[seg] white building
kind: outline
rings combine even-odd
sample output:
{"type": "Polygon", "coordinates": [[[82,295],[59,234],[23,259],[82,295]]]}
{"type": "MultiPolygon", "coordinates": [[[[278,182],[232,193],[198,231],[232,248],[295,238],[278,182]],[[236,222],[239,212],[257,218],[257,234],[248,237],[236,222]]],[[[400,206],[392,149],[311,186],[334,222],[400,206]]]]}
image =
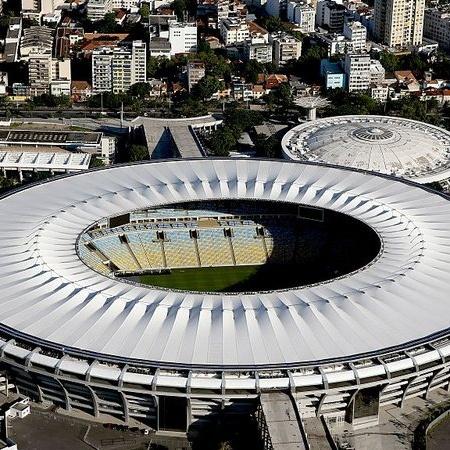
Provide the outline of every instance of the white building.
{"type": "Polygon", "coordinates": [[[247,61],[251,60],[255,60],[263,64],[272,62],[272,43],[267,43],[263,37],[250,37],[245,41],[244,46],[244,59],[247,61]]]}
{"type": "Polygon", "coordinates": [[[197,26],[195,23],[191,23],[169,22],[169,40],[171,47],[170,51],[172,56],[178,54],[191,53],[195,53],[197,50],[197,26]]]}
{"type": "Polygon", "coordinates": [[[97,21],[103,19],[106,14],[112,12],[113,10],[112,0],[88,0],[87,10],[87,14],[88,18],[92,21],[97,21]]]}
{"type": "Polygon", "coordinates": [[[435,8],[429,8],[425,10],[424,19],[424,27],[423,32],[424,36],[438,42],[440,47],[444,49],[450,49],[450,11],[446,10],[442,10],[435,8]]]}
{"type": "Polygon", "coordinates": [[[423,35],[425,0],[375,0],[374,9],[374,33],[377,40],[391,47],[400,49],[421,44],[423,35]]]}
{"type": "Polygon", "coordinates": [[[276,33],[272,33],[269,37],[269,41],[272,45],[273,63],[277,66],[283,66],[289,61],[294,59],[298,59],[301,55],[302,44],[300,40],[297,39],[293,36],[283,32],[278,32],[276,33]]]}
{"type": "Polygon", "coordinates": [[[343,29],[346,9],[342,4],[335,1],[329,0],[322,0],[317,3],[316,16],[316,22],[319,27],[325,28],[329,31],[335,33],[341,33],[343,29]]]}
{"type": "Polygon", "coordinates": [[[139,7],[139,6],[141,2],[140,0],[112,0],[112,8],[115,9],[120,9],[131,10],[139,7]]]}
{"type": "Polygon", "coordinates": [[[29,56],[28,72],[29,78],[30,92],[32,96],[50,93],[54,95],[70,95],[71,81],[71,66],[70,59],[63,60],[52,58],[51,54],[46,53],[42,54],[34,53],[29,56]]]}
{"type": "Polygon", "coordinates": [[[5,95],[7,94],[8,80],[8,73],[6,72],[0,72],[0,95],[5,95]]]}
{"type": "Polygon", "coordinates": [[[30,54],[44,54],[46,53],[51,54],[53,49],[54,37],[54,29],[44,26],[31,26],[31,27],[24,29],[23,35],[20,41],[20,54],[21,60],[28,60],[30,54]]]}
{"type": "Polygon", "coordinates": [[[371,59],[370,62],[370,83],[373,84],[377,84],[377,85],[383,82],[385,78],[385,70],[380,61],[378,60],[371,59]]]}
{"type": "Polygon", "coordinates": [[[347,54],[345,57],[344,68],[346,76],[347,88],[349,92],[358,91],[365,91],[369,89],[371,78],[371,62],[369,54],[347,54]]]}
{"type": "Polygon", "coordinates": [[[6,411],[5,416],[9,417],[10,418],[16,418],[16,417],[21,419],[29,415],[31,411],[30,409],[29,398],[27,397],[15,403],[6,411]]]}
{"type": "Polygon", "coordinates": [[[92,54],[92,92],[95,94],[102,92],[111,92],[118,93],[127,91],[133,84],[146,81],[146,44],[141,41],[133,41],[131,46],[102,47],[95,49],[92,54]]]}
{"type": "Polygon", "coordinates": [[[233,18],[229,18],[224,20],[220,24],[220,35],[223,42],[226,46],[242,43],[250,37],[250,32],[248,24],[244,19],[233,18]]]}
{"type": "Polygon", "coordinates": [[[351,42],[351,46],[352,52],[362,52],[366,51],[367,42],[367,30],[358,20],[353,22],[348,22],[344,23],[343,34],[345,38],[351,42]]]}
{"type": "Polygon", "coordinates": [[[306,34],[314,32],[315,28],[315,19],[316,13],[315,9],[308,4],[303,2],[290,1],[287,6],[287,17],[290,22],[297,24],[299,29],[302,33],[306,34]]]}
{"type": "Polygon", "coordinates": [[[53,14],[57,8],[65,3],[65,0],[22,0],[21,6],[22,16],[25,17],[35,19],[39,21],[42,16],[49,14],[53,14]]]}

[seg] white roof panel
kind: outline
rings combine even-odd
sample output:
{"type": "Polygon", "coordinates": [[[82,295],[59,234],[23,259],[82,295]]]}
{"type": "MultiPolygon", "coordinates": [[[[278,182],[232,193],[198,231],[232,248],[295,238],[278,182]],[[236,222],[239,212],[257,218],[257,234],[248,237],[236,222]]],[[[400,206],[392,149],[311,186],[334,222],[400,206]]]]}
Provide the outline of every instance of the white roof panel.
{"type": "MultiPolygon", "coordinates": [[[[33,336],[33,342],[47,341],[66,350],[77,349],[100,359],[104,357],[126,360],[138,359],[149,364],[195,368],[261,368],[286,367],[378,353],[394,347],[405,348],[445,333],[449,329],[450,306],[450,204],[448,199],[412,183],[382,176],[321,165],[279,161],[227,159],[222,160],[199,159],[165,161],[109,168],[57,179],[15,192],[0,200],[0,324],[22,336],[33,336]],[[140,208],[189,200],[208,200],[212,198],[271,199],[328,208],[351,215],[372,227],[383,240],[383,248],[377,259],[359,271],[317,285],[267,293],[207,294],[170,291],[130,284],[106,277],[88,268],[77,255],[75,241],[88,226],[105,217],[140,208]]],[[[87,364],[65,359],[61,365],[82,374],[88,370],[87,364]]],[[[372,376],[374,368],[358,369],[372,376]]],[[[104,368],[93,368],[93,374],[104,368]]],[[[242,378],[235,383],[245,384],[242,378]]],[[[227,386],[235,382],[227,379],[227,386]]]]}

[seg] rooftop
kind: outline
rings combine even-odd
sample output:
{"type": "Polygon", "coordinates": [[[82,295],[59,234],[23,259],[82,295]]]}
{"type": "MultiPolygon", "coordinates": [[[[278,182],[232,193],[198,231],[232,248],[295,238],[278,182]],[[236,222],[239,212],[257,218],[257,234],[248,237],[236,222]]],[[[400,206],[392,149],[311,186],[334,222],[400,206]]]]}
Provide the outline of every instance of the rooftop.
{"type": "Polygon", "coordinates": [[[325,162],[342,166],[385,173],[425,182],[436,181],[450,177],[450,133],[444,129],[420,122],[400,118],[384,116],[338,116],[305,123],[290,130],[283,138],[282,145],[285,156],[291,159],[325,162]]]}

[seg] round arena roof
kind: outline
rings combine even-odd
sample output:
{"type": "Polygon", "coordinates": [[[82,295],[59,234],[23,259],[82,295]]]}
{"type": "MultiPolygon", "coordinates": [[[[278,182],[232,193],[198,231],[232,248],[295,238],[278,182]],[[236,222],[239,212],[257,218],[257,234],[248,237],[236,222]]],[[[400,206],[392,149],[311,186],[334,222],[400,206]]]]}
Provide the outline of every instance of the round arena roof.
{"type": "Polygon", "coordinates": [[[448,331],[450,312],[450,203],[447,198],[405,181],[329,166],[268,160],[216,159],[198,159],[113,167],[60,178],[15,192],[0,199],[0,324],[3,331],[42,346],[49,345],[98,357],[125,361],[134,360],[163,367],[218,368],[284,367],[378,353],[386,349],[403,348],[440,336],[448,331]],[[183,201],[225,199],[262,199],[311,205],[345,213],[371,226],[379,235],[383,245],[378,258],[361,270],[327,282],[301,288],[260,293],[214,294],[175,292],[130,284],[101,275],[86,266],[76,252],[76,240],[87,227],[101,218],[137,209],[183,201]]]}
{"type": "Polygon", "coordinates": [[[420,183],[426,183],[443,180],[450,177],[450,132],[438,127],[416,121],[400,118],[384,116],[338,116],[321,119],[299,125],[287,132],[282,141],[283,154],[289,159],[321,162],[365,170],[370,170],[411,179],[420,183]]]}

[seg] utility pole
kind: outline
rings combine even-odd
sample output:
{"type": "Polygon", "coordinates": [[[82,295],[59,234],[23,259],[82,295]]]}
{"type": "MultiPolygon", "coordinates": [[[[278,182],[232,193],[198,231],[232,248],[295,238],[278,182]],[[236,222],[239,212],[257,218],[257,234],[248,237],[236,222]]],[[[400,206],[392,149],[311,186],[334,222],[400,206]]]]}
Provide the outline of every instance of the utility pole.
{"type": "Polygon", "coordinates": [[[120,127],[123,128],[124,116],[123,118],[124,113],[123,108],[123,100],[121,103],[120,120],[120,127]]]}

